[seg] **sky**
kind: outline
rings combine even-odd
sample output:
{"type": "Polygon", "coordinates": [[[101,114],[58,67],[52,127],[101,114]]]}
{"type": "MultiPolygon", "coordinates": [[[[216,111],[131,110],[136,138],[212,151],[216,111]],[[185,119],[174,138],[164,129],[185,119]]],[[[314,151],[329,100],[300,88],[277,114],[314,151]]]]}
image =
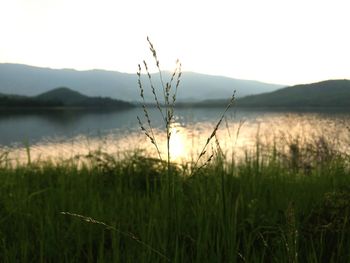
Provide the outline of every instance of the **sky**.
{"type": "Polygon", "coordinates": [[[137,71],[137,64],[146,59],[151,65],[151,58],[146,39],[148,35],[157,50],[162,70],[172,70],[178,57],[182,62],[183,70],[242,79],[257,80],[272,83],[289,85],[319,81],[329,79],[350,78],[350,14],[350,1],[346,0],[205,0],[179,0],[175,1],[159,0],[0,0],[0,63],[18,63],[51,68],[73,68],[79,70],[102,69],[133,73],[137,71]]]}

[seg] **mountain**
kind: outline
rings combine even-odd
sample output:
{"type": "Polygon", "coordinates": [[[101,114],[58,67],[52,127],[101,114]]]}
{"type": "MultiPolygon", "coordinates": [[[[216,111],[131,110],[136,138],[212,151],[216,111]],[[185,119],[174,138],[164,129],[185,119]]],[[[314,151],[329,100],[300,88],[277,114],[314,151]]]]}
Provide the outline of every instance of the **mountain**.
{"type": "Polygon", "coordinates": [[[0,108],[32,107],[30,108],[45,107],[71,107],[94,108],[103,108],[124,109],[134,107],[134,105],[128,102],[123,101],[109,98],[95,97],[89,97],[65,87],[60,87],[33,97],[24,96],[8,95],[3,94],[3,96],[0,96],[0,108]]]}
{"type": "MultiPolygon", "coordinates": [[[[36,67],[18,64],[0,63],[0,93],[15,94],[31,96],[35,96],[61,86],[71,87],[75,91],[91,96],[99,96],[115,98],[130,101],[140,101],[139,91],[136,74],[121,73],[114,71],[97,70],[79,71],[71,69],[53,69],[36,67]]],[[[282,85],[269,84],[256,81],[234,79],[225,77],[208,75],[189,72],[184,72],[182,76],[177,98],[180,101],[198,101],[210,98],[214,99],[229,98],[235,89],[238,97],[273,91],[284,86],[282,85]]],[[[148,85],[148,81],[143,75],[142,79],[145,87],[145,94],[146,100],[151,101],[153,97],[148,85]]],[[[152,74],[153,80],[156,86],[160,87],[160,82],[158,74],[152,74]]],[[[163,72],[165,81],[170,77],[170,72],[163,72]]]]}
{"type": "Polygon", "coordinates": [[[78,104],[85,100],[89,99],[89,97],[65,87],[60,87],[41,94],[35,97],[33,97],[41,101],[59,101],[63,103],[61,104],[67,105],[71,105],[78,104]]]}
{"type": "Polygon", "coordinates": [[[309,84],[298,85],[280,89],[276,91],[258,95],[248,96],[237,100],[236,105],[244,107],[329,107],[350,108],[350,80],[330,80],[309,84]]]}

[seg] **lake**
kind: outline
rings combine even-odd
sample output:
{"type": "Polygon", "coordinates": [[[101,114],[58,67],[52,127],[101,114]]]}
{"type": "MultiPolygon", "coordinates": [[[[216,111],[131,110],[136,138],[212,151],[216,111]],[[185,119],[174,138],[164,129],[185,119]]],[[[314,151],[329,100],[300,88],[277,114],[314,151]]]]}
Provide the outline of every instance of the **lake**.
{"type": "MultiPolygon", "coordinates": [[[[121,157],[130,151],[143,150],[150,155],[156,156],[155,148],[142,132],[136,117],[145,118],[141,108],[122,111],[71,110],[52,110],[0,111],[0,151],[10,151],[12,159],[23,161],[27,160],[27,154],[26,147],[29,146],[31,159],[64,159],[84,155],[97,150],[117,155],[121,157]]],[[[216,136],[208,146],[208,152],[223,152],[228,156],[236,156],[256,149],[257,141],[262,148],[277,145],[282,148],[296,142],[304,145],[319,142],[320,138],[326,139],[329,144],[341,151],[348,152],[350,144],[350,112],[302,111],[294,112],[286,111],[274,111],[232,108],[226,115],[216,136]]],[[[189,161],[197,158],[223,112],[223,108],[183,108],[175,110],[175,121],[172,125],[171,132],[170,150],[173,161],[189,161]]],[[[153,131],[157,139],[157,143],[164,159],[166,154],[166,143],[163,124],[160,113],[155,109],[150,109],[153,131]]]]}

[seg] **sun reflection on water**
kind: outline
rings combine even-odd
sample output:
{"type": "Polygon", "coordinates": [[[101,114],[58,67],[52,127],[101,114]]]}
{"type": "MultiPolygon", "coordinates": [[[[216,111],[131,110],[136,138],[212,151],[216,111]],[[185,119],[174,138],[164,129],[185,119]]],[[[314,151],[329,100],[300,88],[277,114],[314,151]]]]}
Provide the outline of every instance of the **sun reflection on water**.
{"type": "MultiPolygon", "coordinates": [[[[257,139],[264,146],[270,146],[274,143],[285,146],[297,139],[302,143],[312,142],[321,136],[329,139],[339,150],[349,152],[350,136],[346,126],[350,126],[349,118],[344,122],[331,118],[323,118],[312,116],[301,116],[295,115],[262,117],[252,120],[248,120],[239,128],[240,120],[229,119],[227,125],[222,125],[218,131],[217,136],[220,146],[229,159],[232,155],[236,157],[243,156],[246,151],[254,151],[257,139]]],[[[147,155],[157,157],[156,150],[146,137],[138,130],[115,130],[101,137],[91,137],[83,135],[72,138],[64,138],[44,140],[30,146],[31,160],[42,159],[60,160],[88,154],[97,150],[111,154],[122,159],[126,151],[133,151],[143,149],[147,155]]],[[[212,121],[203,121],[196,123],[173,123],[171,128],[170,149],[171,162],[181,162],[195,161],[216,124],[212,121]]],[[[167,151],[166,132],[162,129],[153,129],[163,158],[166,159],[167,151]]],[[[12,147],[10,157],[18,162],[27,162],[27,153],[25,147],[12,147]]],[[[208,147],[208,153],[217,148],[215,140],[208,147]]]]}
{"type": "Polygon", "coordinates": [[[187,149],[186,145],[186,141],[184,136],[181,131],[182,131],[180,127],[176,127],[176,126],[171,128],[171,135],[169,143],[170,154],[172,159],[175,160],[177,160],[185,157],[186,155],[186,149],[187,149]]]}

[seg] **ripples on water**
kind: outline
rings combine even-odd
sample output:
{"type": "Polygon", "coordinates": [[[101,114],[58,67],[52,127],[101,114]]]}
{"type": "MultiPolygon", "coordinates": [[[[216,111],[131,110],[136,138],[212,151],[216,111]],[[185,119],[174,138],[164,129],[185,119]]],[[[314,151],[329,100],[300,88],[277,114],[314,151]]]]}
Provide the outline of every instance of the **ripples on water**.
{"type": "MultiPolygon", "coordinates": [[[[313,113],[297,114],[299,113],[275,114],[257,114],[254,118],[241,116],[236,118],[229,114],[222,123],[217,134],[217,140],[213,139],[208,146],[208,152],[217,152],[219,147],[229,159],[233,156],[238,158],[247,152],[254,153],[258,141],[260,147],[268,148],[274,145],[281,151],[285,151],[291,143],[297,143],[301,145],[314,144],[321,138],[325,139],[330,146],[340,151],[349,153],[350,141],[350,121],[349,114],[340,114],[328,115],[313,113]]],[[[115,155],[121,159],[127,151],[144,150],[147,155],[157,157],[154,147],[142,133],[137,126],[130,128],[121,128],[111,129],[98,136],[90,136],[86,134],[80,134],[69,137],[44,137],[30,145],[30,155],[32,160],[62,160],[88,154],[95,151],[100,151],[115,155]]],[[[213,118],[205,120],[204,118],[195,122],[184,121],[180,116],[171,128],[172,135],[170,145],[172,160],[178,162],[195,161],[216,124],[217,119],[213,118]]],[[[2,151],[9,150],[11,159],[17,162],[26,162],[28,156],[25,146],[18,144],[12,144],[6,147],[2,147],[2,151]]],[[[164,130],[159,128],[154,131],[164,159],[166,155],[166,138],[164,130]]]]}

